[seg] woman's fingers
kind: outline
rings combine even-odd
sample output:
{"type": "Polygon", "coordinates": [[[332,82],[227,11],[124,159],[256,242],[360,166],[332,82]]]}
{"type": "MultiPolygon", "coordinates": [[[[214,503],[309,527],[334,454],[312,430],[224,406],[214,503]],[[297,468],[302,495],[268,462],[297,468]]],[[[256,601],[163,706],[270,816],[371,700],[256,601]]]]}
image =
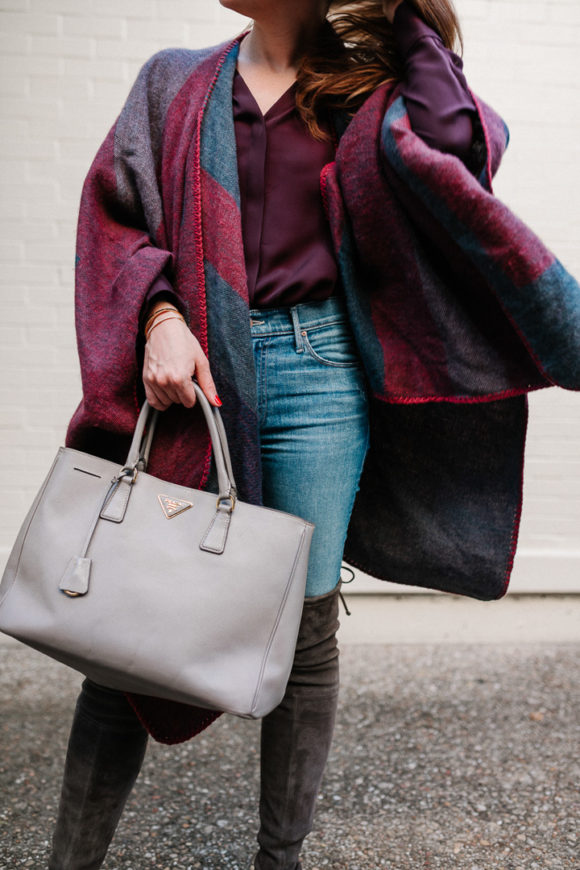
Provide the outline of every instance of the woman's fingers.
{"type": "Polygon", "coordinates": [[[159,410],[164,410],[172,403],[178,403],[190,408],[195,404],[196,396],[191,376],[196,377],[204,393],[212,405],[221,404],[217,398],[215,385],[212,378],[208,361],[198,341],[183,322],[175,317],[157,326],[151,333],[145,347],[145,355],[143,369],[143,380],[148,401],[159,410]]]}
{"type": "Polygon", "coordinates": [[[145,383],[145,392],[148,403],[154,408],[160,411],[166,410],[171,405],[172,401],[158,389],[154,389],[151,385],[145,383]]]}
{"type": "Polygon", "coordinates": [[[222,405],[221,401],[217,395],[217,390],[210,371],[210,367],[207,358],[200,348],[200,352],[196,358],[196,365],[195,376],[199,385],[210,403],[215,406],[222,405]]]}
{"type": "Polygon", "coordinates": [[[165,405],[165,409],[174,403],[182,404],[187,407],[193,407],[196,399],[190,374],[185,375],[170,371],[157,371],[156,374],[143,375],[146,393],[149,391],[157,402],[165,405]]]}
{"type": "Polygon", "coordinates": [[[192,374],[186,375],[177,388],[177,397],[176,401],[186,407],[193,407],[196,401],[196,396],[192,380],[193,372],[192,374]]]}

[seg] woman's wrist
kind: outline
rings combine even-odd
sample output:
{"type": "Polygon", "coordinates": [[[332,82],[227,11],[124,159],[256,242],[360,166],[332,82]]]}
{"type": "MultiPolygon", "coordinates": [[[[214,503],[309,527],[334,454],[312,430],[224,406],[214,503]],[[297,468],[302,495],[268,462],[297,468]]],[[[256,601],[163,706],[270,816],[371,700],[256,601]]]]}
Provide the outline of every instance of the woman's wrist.
{"type": "Polygon", "coordinates": [[[150,334],[155,327],[166,320],[178,319],[185,323],[185,319],[177,307],[167,300],[156,300],[150,307],[145,318],[144,331],[146,340],[148,340],[150,334]]]}
{"type": "Polygon", "coordinates": [[[163,302],[167,306],[171,305],[175,307],[182,313],[184,313],[182,303],[165,274],[162,273],[153,283],[145,295],[141,308],[139,318],[139,332],[143,335],[146,319],[154,312],[156,304],[163,302]]]}
{"type": "Polygon", "coordinates": [[[146,314],[146,319],[147,319],[162,307],[171,307],[176,310],[178,310],[176,305],[172,301],[166,297],[161,296],[154,299],[148,308],[146,314]]]}
{"type": "Polygon", "coordinates": [[[145,336],[147,342],[151,334],[154,329],[161,324],[170,320],[175,320],[185,324],[184,318],[177,312],[174,314],[170,314],[162,313],[157,317],[147,326],[145,336]]]}

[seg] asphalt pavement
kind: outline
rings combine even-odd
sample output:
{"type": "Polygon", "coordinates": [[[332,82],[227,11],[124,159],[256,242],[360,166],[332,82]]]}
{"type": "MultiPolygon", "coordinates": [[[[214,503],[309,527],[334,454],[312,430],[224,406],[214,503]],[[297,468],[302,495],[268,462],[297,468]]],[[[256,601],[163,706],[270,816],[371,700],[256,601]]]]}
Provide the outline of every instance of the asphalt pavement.
{"type": "MultiPolygon", "coordinates": [[[[576,635],[580,600],[536,601],[528,612],[512,610],[515,637],[469,634],[474,602],[453,607],[450,595],[444,600],[395,600],[378,605],[388,610],[393,628],[391,641],[365,615],[368,602],[353,600],[355,627],[343,616],[342,691],[334,743],[319,801],[315,829],[304,846],[304,870],[436,870],[549,870],[580,870],[578,839],[580,764],[580,704],[578,690],[580,635],[576,635]],[[552,631],[534,632],[552,612],[552,631]],[[407,620],[407,632],[393,631],[407,620]],[[455,635],[448,626],[464,625],[455,635]]],[[[172,748],[150,741],[143,770],[129,801],[104,866],[108,870],[250,870],[257,825],[259,723],[223,716],[201,736],[172,748]]],[[[0,870],[46,869],[49,839],[54,821],[70,721],[81,676],[0,635],[0,870]]],[[[482,605],[474,624],[500,614],[482,605]]]]}

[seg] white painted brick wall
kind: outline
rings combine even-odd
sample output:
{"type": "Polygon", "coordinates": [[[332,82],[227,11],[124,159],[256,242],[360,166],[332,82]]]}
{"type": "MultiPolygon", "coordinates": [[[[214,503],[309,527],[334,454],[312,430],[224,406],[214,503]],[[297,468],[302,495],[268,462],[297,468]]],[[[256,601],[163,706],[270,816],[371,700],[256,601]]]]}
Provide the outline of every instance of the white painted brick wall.
{"type": "MultiPolygon", "coordinates": [[[[172,45],[197,47],[216,44],[242,30],[244,19],[221,8],[217,0],[0,0],[0,269],[2,277],[0,332],[0,563],[7,553],[25,512],[58,447],[80,395],[73,318],[73,276],[74,236],[81,185],[91,160],[115,118],[141,64],[156,50],[172,45]]],[[[465,33],[464,69],[474,90],[504,115],[511,129],[511,144],[496,183],[496,193],[529,223],[574,274],[580,275],[580,111],[580,4],[575,0],[455,0],[465,33]]],[[[526,501],[512,589],[580,589],[580,397],[560,390],[546,390],[531,397],[531,419],[526,468],[526,501]]]]}

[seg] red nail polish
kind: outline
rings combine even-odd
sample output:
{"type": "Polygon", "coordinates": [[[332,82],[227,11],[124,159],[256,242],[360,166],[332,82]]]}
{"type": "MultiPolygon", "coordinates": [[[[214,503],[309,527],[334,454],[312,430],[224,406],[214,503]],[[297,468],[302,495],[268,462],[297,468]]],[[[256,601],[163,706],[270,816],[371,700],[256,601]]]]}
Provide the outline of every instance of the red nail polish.
{"type": "Polygon", "coordinates": [[[215,396],[215,401],[218,406],[222,406],[222,402],[217,394],[215,396]]]}

